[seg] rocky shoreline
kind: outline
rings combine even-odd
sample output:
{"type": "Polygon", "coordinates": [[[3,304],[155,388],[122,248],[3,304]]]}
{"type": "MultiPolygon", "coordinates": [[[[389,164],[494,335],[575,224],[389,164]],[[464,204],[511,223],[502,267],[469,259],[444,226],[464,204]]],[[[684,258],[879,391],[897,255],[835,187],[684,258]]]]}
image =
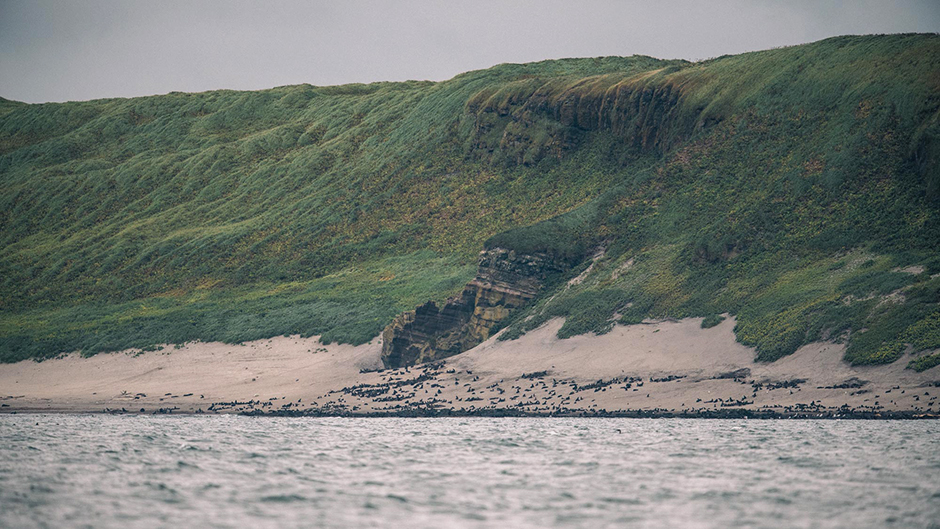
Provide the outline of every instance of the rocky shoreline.
{"type": "MultiPolygon", "coordinates": [[[[512,409],[466,410],[447,408],[412,407],[380,412],[353,412],[314,408],[290,410],[270,410],[254,409],[237,413],[242,416],[259,417],[362,418],[535,418],[572,418],[695,419],[820,420],[940,420],[940,414],[909,411],[873,411],[844,408],[836,410],[779,411],[770,409],[752,409],[734,408],[719,410],[683,410],[678,412],[665,410],[563,410],[546,414],[521,411],[512,409]]],[[[141,412],[129,410],[105,409],[97,412],[64,410],[48,411],[18,411],[0,412],[8,415],[43,413],[133,415],[166,415],[187,416],[221,414],[221,412],[189,411],[173,407],[141,412]]]]}
{"type": "Polygon", "coordinates": [[[872,412],[848,409],[835,411],[780,412],[773,410],[748,410],[742,409],[710,410],[673,412],[662,410],[625,410],[588,412],[568,410],[550,414],[529,413],[512,410],[495,410],[465,411],[451,409],[413,408],[391,412],[358,414],[354,413],[338,413],[313,409],[301,411],[275,411],[267,412],[259,410],[241,414],[248,416],[295,417],[386,418],[450,418],[473,417],[489,418],[512,417],[543,418],[618,418],[651,419],[673,418],[686,419],[741,419],[774,420],[803,419],[838,420],[937,420],[940,416],[936,414],[901,411],[872,412]]]}

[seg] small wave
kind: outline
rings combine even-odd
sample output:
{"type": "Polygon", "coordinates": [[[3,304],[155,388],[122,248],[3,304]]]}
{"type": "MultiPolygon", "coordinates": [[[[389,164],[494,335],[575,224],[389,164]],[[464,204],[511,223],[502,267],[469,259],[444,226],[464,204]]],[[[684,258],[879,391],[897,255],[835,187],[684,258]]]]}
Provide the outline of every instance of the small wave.
{"type": "Polygon", "coordinates": [[[300,495],[294,494],[289,494],[283,495],[276,495],[264,496],[259,500],[266,503],[282,503],[303,502],[308,499],[300,495]]]}
{"type": "Polygon", "coordinates": [[[628,498],[608,497],[599,498],[601,502],[614,504],[633,505],[642,505],[644,502],[636,498],[628,498]]]}

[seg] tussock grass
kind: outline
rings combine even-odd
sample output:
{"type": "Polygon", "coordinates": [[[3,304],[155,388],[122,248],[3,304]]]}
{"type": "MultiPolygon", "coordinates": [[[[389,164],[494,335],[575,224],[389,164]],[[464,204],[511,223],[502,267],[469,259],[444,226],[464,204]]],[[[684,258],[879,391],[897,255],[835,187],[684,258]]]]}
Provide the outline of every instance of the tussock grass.
{"type": "Polygon", "coordinates": [[[757,348],[760,359],[774,360],[819,337],[849,340],[848,360],[857,363],[892,361],[910,345],[931,343],[928,321],[940,301],[932,274],[939,272],[940,136],[940,39],[935,34],[829,38],[818,43],[691,63],[642,57],[575,59],[493,67],[440,82],[379,83],[333,87],[291,86],[255,92],[222,91],[43,105],[0,102],[0,361],[44,357],[81,348],[86,353],[199,339],[237,341],[290,333],[323,334],[326,340],[361,343],[373,337],[399,311],[455,293],[473,274],[476,253],[485,245],[554,252],[576,267],[598,245],[608,249],[584,283],[567,289],[562,280],[508,328],[514,337],[554,316],[567,317],[562,336],[609,330],[612,325],[665,317],[736,315],[738,339],[757,348]],[[927,268],[921,276],[897,271],[911,264],[927,268]]]}

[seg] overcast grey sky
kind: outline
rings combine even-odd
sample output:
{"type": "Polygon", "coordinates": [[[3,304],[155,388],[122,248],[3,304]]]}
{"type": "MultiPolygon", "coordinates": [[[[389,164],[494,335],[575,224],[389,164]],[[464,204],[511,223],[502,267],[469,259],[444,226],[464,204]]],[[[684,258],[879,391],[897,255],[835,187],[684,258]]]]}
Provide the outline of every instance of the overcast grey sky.
{"type": "Polygon", "coordinates": [[[385,80],[428,79],[441,81],[462,72],[506,62],[527,62],[551,58],[641,54],[664,58],[698,59],[813,41],[835,35],[912,32],[940,32],[940,1],[713,1],[594,1],[590,0],[540,1],[355,1],[82,1],[0,0],[0,96],[28,102],[80,100],[226,88],[257,89],[300,83],[324,85],[385,80]]]}

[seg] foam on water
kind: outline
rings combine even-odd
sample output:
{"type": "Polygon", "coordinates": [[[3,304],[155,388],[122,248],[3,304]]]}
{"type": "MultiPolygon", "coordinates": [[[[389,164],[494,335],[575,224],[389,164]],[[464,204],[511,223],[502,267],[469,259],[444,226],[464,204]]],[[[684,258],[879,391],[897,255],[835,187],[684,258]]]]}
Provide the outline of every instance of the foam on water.
{"type": "Polygon", "coordinates": [[[0,415],[0,525],[4,527],[156,527],[618,527],[940,527],[940,423],[933,421],[758,421],[653,419],[323,419],[299,418],[0,415]]]}

